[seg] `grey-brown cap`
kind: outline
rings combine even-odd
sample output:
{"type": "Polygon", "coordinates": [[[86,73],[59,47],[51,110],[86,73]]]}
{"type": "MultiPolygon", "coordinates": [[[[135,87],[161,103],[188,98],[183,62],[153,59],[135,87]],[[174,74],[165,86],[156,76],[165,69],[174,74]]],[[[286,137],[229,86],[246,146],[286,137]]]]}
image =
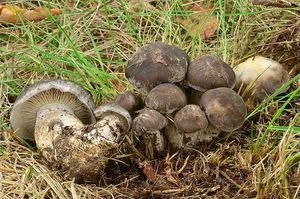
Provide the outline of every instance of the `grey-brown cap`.
{"type": "Polygon", "coordinates": [[[182,89],[175,85],[170,83],[165,83],[157,86],[150,91],[145,100],[145,105],[150,108],[158,111],[162,113],[173,113],[173,112],[178,110],[185,106],[187,103],[187,98],[185,94],[182,89]]]}
{"type": "Polygon", "coordinates": [[[121,92],[117,97],[116,96],[115,103],[121,106],[125,109],[131,114],[132,114],[139,110],[143,108],[143,100],[138,96],[134,93],[130,91],[123,91],[125,92],[121,92]]]}
{"type": "Polygon", "coordinates": [[[196,131],[206,130],[204,129],[206,129],[208,125],[208,121],[206,117],[204,112],[200,109],[200,106],[191,104],[190,104],[188,105],[187,105],[177,112],[174,118],[174,123],[179,130],[185,133],[192,133],[196,131]]]}
{"type": "Polygon", "coordinates": [[[200,104],[204,111],[207,117],[210,124],[219,129],[226,132],[234,131],[242,126],[246,117],[247,113],[247,109],[245,104],[242,98],[234,91],[228,88],[223,87],[221,88],[212,89],[207,91],[201,96],[200,100],[200,104]]]}
{"type": "Polygon", "coordinates": [[[24,139],[34,140],[34,131],[37,113],[44,106],[50,104],[61,104],[71,109],[75,115],[77,117],[85,124],[89,124],[95,122],[95,118],[93,113],[95,106],[92,97],[89,92],[84,89],[80,86],[76,84],[69,81],[56,79],[52,79],[50,80],[43,80],[26,87],[21,93],[19,97],[16,100],[11,111],[10,118],[10,122],[12,127],[15,131],[17,135],[24,139]]]}
{"type": "Polygon", "coordinates": [[[179,82],[185,79],[186,74],[188,65],[188,57],[186,53],[181,49],[177,47],[166,44],[162,42],[153,42],[139,49],[128,62],[125,71],[125,75],[128,80],[135,88],[143,90],[149,90],[161,83],[171,82],[169,83],[179,82]]]}
{"type": "Polygon", "coordinates": [[[156,110],[148,109],[143,109],[139,114],[133,121],[132,129],[137,135],[141,135],[146,132],[151,131],[160,130],[167,126],[168,122],[167,118],[157,111],[156,110]]]}
{"type": "Polygon", "coordinates": [[[215,88],[221,87],[225,87],[232,88],[235,83],[235,74],[231,67],[223,61],[218,57],[212,55],[206,54],[208,55],[204,55],[193,61],[191,63],[188,68],[187,77],[188,85],[196,90],[200,91],[204,91],[215,88]]]}

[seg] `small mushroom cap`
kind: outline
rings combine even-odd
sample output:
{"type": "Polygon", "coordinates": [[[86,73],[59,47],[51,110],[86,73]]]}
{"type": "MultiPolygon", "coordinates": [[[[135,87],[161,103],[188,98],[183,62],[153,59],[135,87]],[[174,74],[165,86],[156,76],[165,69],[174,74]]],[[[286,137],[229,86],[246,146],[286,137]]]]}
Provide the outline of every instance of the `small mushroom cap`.
{"type": "Polygon", "coordinates": [[[105,104],[100,106],[95,109],[94,113],[96,117],[97,121],[98,121],[105,117],[109,115],[113,115],[118,117],[121,121],[123,125],[124,129],[124,130],[128,131],[130,129],[132,121],[131,117],[128,111],[119,105],[114,103],[108,103],[110,104],[105,104]]]}
{"type": "Polygon", "coordinates": [[[260,56],[256,56],[248,59],[234,68],[235,73],[237,78],[237,83],[236,88],[239,89],[242,85],[245,89],[249,84],[254,90],[254,97],[258,98],[258,99],[262,100],[268,95],[273,93],[285,83],[289,81],[289,75],[287,70],[278,62],[271,59],[260,56]]]}
{"type": "Polygon", "coordinates": [[[143,108],[143,100],[138,96],[132,92],[130,91],[124,91],[117,96],[115,100],[115,103],[121,106],[125,109],[131,114],[132,114],[139,110],[143,108]]]}
{"type": "Polygon", "coordinates": [[[189,104],[191,105],[187,105],[177,112],[174,118],[174,122],[177,128],[183,132],[186,133],[192,133],[196,131],[204,130],[206,129],[208,125],[208,121],[206,117],[204,112],[200,109],[200,107],[201,106],[189,104]]]}
{"type": "Polygon", "coordinates": [[[179,82],[185,79],[188,63],[188,57],[186,53],[181,49],[177,47],[173,46],[160,42],[153,42],[139,49],[128,62],[125,71],[125,75],[128,80],[135,88],[143,90],[149,90],[159,84],[168,82],[172,83],[175,82],[179,82]]]}
{"type": "Polygon", "coordinates": [[[150,91],[145,100],[145,102],[146,106],[152,109],[154,109],[162,113],[172,113],[177,110],[181,109],[183,107],[187,104],[187,98],[185,94],[182,89],[177,86],[173,84],[168,83],[164,83],[157,86],[150,91]]]}
{"type": "Polygon", "coordinates": [[[187,77],[188,85],[196,90],[200,91],[204,91],[215,88],[221,87],[225,87],[232,88],[235,83],[235,74],[231,67],[219,58],[215,56],[211,55],[204,55],[193,61],[189,66],[187,73],[187,77]]]}
{"type": "Polygon", "coordinates": [[[234,91],[228,88],[218,88],[209,90],[204,93],[200,99],[200,104],[204,111],[207,117],[210,124],[219,129],[226,132],[230,132],[236,130],[242,126],[247,114],[246,106],[242,98],[234,91]]]}
{"type": "Polygon", "coordinates": [[[24,139],[34,140],[34,132],[37,114],[41,108],[48,104],[60,104],[64,105],[72,110],[76,117],[80,119],[83,124],[87,124],[95,122],[95,118],[93,112],[95,106],[90,93],[78,85],[69,81],[56,79],[50,80],[43,80],[35,83],[27,87],[22,91],[20,96],[16,100],[13,106],[10,116],[10,122],[17,135],[24,139]]]}
{"type": "Polygon", "coordinates": [[[167,126],[168,122],[167,118],[157,111],[156,110],[148,109],[144,109],[144,110],[140,112],[138,116],[133,120],[133,124],[132,128],[134,132],[138,135],[142,135],[144,132],[151,131],[160,130],[167,126]]]}

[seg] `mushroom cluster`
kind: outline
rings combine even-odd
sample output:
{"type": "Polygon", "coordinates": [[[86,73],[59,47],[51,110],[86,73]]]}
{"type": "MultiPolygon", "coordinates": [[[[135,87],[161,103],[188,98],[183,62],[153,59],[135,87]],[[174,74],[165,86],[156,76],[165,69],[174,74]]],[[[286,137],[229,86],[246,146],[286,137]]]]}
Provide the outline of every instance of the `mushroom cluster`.
{"type": "MultiPolygon", "coordinates": [[[[236,75],[229,65],[216,56],[212,55],[203,55],[189,63],[189,59],[186,53],[180,48],[160,42],[153,42],[139,49],[128,62],[125,71],[125,76],[133,86],[136,92],[124,91],[117,96],[112,103],[101,105],[96,109],[90,94],[83,88],[69,81],[55,79],[51,80],[44,80],[33,84],[24,89],[15,102],[10,115],[10,122],[17,135],[24,139],[35,141],[38,149],[46,160],[52,165],[60,169],[66,178],[71,179],[75,178],[75,182],[93,183],[98,181],[109,161],[115,157],[124,146],[122,141],[126,134],[134,138],[136,147],[143,149],[147,158],[152,159],[161,155],[168,149],[175,150],[193,147],[203,141],[210,141],[222,131],[227,132],[235,131],[242,126],[247,114],[247,108],[242,98],[233,90],[236,80],[236,75]]],[[[242,73],[238,73],[238,77],[242,79],[242,73]]]]}
{"type": "Polygon", "coordinates": [[[192,147],[202,141],[210,141],[222,131],[229,132],[236,130],[241,127],[246,117],[247,111],[246,106],[243,100],[233,89],[236,79],[235,73],[229,65],[216,56],[207,54],[200,57],[194,60],[189,64],[189,59],[186,53],[180,48],[160,42],[153,42],[139,49],[128,62],[125,72],[126,77],[145,102],[143,109],[138,111],[138,115],[133,120],[132,131],[144,148],[148,158],[153,158],[158,155],[168,148],[178,149],[188,147],[192,147]]]}

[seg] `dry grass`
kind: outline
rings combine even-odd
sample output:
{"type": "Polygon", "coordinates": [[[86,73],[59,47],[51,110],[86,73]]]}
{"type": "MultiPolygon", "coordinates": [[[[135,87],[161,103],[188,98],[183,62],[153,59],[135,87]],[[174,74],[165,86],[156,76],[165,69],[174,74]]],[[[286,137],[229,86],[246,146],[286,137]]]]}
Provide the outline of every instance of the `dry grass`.
{"type": "MultiPolygon", "coordinates": [[[[205,40],[195,37],[190,37],[187,31],[173,19],[177,16],[187,17],[192,1],[140,1],[136,0],[128,1],[67,1],[63,3],[54,1],[50,3],[50,7],[60,7],[64,13],[56,18],[51,18],[38,22],[27,22],[17,25],[0,25],[0,146],[0,198],[155,198],[300,198],[300,122],[299,72],[300,54],[299,8],[280,8],[253,6],[247,1],[211,1],[221,23],[215,37],[205,40]],[[187,52],[191,59],[205,53],[217,54],[233,66],[253,55],[260,54],[277,60],[287,68],[295,78],[290,83],[291,87],[285,95],[272,96],[261,104],[256,104],[249,107],[249,117],[243,128],[236,132],[222,135],[212,142],[203,144],[187,152],[179,152],[151,162],[133,159],[132,166],[115,172],[107,171],[109,175],[103,176],[98,185],[78,185],[71,181],[65,181],[57,172],[52,170],[36,151],[20,143],[11,132],[8,119],[10,109],[16,97],[27,83],[46,77],[57,77],[69,79],[82,85],[90,91],[98,104],[109,100],[119,92],[130,87],[124,77],[125,62],[140,46],[154,40],[159,40],[179,46],[187,52]]],[[[48,1],[15,1],[29,8],[38,5],[48,6],[48,1]]]]}

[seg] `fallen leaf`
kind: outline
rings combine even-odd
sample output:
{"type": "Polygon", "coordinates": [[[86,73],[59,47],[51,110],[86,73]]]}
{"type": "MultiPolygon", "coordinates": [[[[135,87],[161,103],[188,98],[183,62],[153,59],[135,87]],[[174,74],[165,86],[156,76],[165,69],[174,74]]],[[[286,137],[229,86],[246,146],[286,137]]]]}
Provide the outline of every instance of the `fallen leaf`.
{"type": "Polygon", "coordinates": [[[198,37],[200,33],[201,39],[206,39],[212,37],[216,31],[218,25],[218,21],[216,16],[211,15],[211,10],[212,8],[208,6],[206,7],[202,6],[198,4],[194,4],[192,8],[193,14],[189,17],[186,20],[181,17],[178,18],[179,23],[181,23],[189,32],[190,36],[194,37],[198,37]]]}
{"type": "Polygon", "coordinates": [[[21,14],[24,10],[17,6],[11,6],[8,5],[4,6],[0,6],[0,22],[14,23],[14,24],[18,22],[19,20],[18,14],[21,14]]]}
{"type": "Polygon", "coordinates": [[[17,6],[3,5],[5,6],[0,6],[0,22],[5,23],[10,23],[15,24],[19,22],[20,20],[20,18],[25,19],[30,21],[34,21],[41,20],[51,15],[56,15],[61,13],[61,10],[59,9],[51,9],[49,13],[49,11],[48,8],[40,7],[33,10],[29,10],[23,9],[17,6]]]}
{"type": "Polygon", "coordinates": [[[51,9],[50,12],[50,14],[48,8],[40,7],[41,8],[37,8],[33,10],[27,10],[23,13],[23,17],[28,20],[30,21],[34,21],[41,20],[47,17],[51,14],[52,15],[60,14],[61,13],[59,9],[51,9]]]}

